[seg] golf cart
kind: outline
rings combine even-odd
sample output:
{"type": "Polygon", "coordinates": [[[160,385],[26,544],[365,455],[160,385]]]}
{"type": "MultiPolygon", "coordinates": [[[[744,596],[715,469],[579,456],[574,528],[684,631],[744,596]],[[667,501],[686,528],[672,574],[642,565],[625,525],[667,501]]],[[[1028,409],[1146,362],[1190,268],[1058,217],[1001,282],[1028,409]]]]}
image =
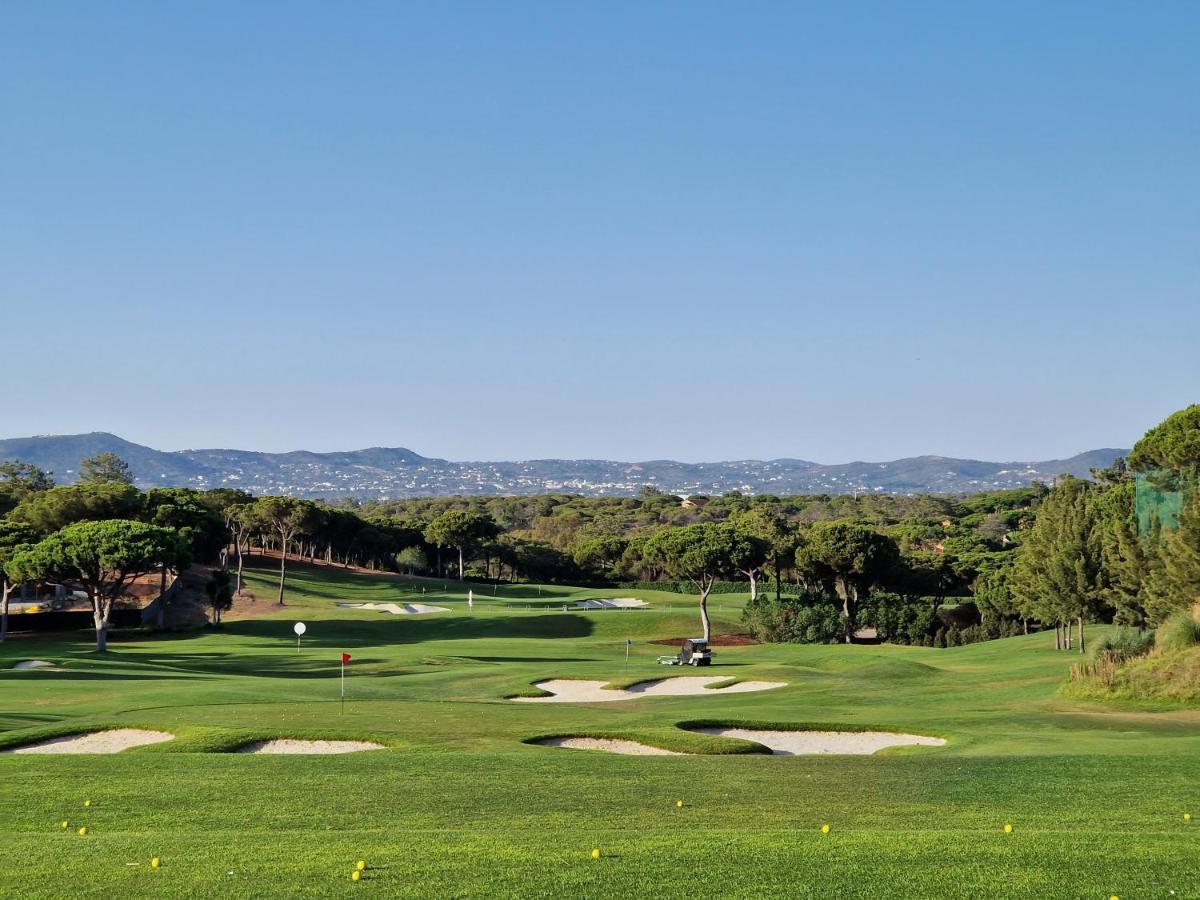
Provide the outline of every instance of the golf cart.
{"type": "Polygon", "coordinates": [[[657,662],[664,665],[680,665],[707,666],[711,665],[712,653],[707,641],[699,638],[685,640],[681,652],[674,656],[659,656],[657,662]]]}

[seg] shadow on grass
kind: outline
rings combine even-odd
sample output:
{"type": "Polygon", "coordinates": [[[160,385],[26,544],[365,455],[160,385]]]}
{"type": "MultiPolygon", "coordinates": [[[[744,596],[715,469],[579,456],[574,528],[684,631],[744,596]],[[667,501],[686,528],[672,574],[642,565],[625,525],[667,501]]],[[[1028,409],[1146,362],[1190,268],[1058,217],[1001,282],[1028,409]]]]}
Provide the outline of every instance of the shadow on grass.
{"type": "MultiPolygon", "coordinates": [[[[494,638],[577,638],[591,636],[593,624],[585,617],[560,614],[509,618],[477,618],[473,617],[435,618],[406,618],[400,621],[322,620],[310,623],[301,646],[350,649],[354,640],[363,645],[401,644],[494,638]]],[[[237,620],[226,623],[222,630],[226,634],[268,639],[295,639],[291,622],[280,620],[237,620]]]]}

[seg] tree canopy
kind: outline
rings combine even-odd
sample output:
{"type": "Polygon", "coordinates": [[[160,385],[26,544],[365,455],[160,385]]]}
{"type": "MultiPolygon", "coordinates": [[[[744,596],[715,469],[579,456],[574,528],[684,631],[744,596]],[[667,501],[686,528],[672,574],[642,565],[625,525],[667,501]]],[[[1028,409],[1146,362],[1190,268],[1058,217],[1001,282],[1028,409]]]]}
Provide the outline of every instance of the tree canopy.
{"type": "Polygon", "coordinates": [[[98,522],[83,522],[69,526],[13,554],[4,569],[13,581],[59,582],[79,585],[92,603],[97,639],[97,650],[103,652],[107,646],[107,630],[112,607],[132,580],[164,566],[178,570],[189,564],[189,554],[184,540],[172,529],[126,520],[115,519],[98,522]]]}

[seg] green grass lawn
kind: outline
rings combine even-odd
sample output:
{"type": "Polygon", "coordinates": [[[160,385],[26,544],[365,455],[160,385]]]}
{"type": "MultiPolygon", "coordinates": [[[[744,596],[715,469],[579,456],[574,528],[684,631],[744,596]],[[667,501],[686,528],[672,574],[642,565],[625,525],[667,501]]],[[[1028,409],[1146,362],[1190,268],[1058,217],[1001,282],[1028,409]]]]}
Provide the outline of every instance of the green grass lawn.
{"type": "MultiPolygon", "coordinates": [[[[696,632],[695,598],[669,593],[520,587],[478,589],[473,611],[456,584],[297,567],[289,577],[289,606],[274,607],[272,572],[249,574],[258,597],[250,616],[231,618],[221,630],[176,637],[117,635],[105,657],[92,653],[89,636],[12,640],[0,647],[0,745],[107,725],[173,731],[175,741],[109,756],[0,756],[0,897],[331,897],[365,892],[380,896],[1081,897],[1200,897],[1200,711],[1088,704],[1058,691],[1073,658],[1039,635],[945,650],[904,647],[750,646],[719,649],[713,669],[683,672],[654,663],[669,648],[649,642],[696,632]],[[679,730],[677,723],[696,720],[878,728],[943,736],[947,747],[895,749],[869,757],[774,757],[739,752],[753,746],[679,730]],[[653,698],[591,705],[523,704],[505,700],[552,676],[603,679],[619,684],[676,674],[785,681],[786,689],[721,696],[653,698]],[[265,736],[370,739],[389,749],[340,757],[252,756],[220,752],[265,736]],[[526,739],[553,734],[605,734],[705,755],[634,757],[531,746],[526,739]],[[336,602],[406,602],[448,606],[451,612],[412,618],[337,607],[336,602]],[[652,605],[637,611],[562,611],[574,598],[636,595],[652,605]],[[33,657],[60,663],[61,672],[13,671],[12,663],[33,657]],[[345,714],[339,704],[338,658],[352,653],[345,714]],[[298,654],[291,627],[296,620],[309,625],[298,654]],[[349,879],[358,858],[369,864],[361,883],[349,879]]],[[[736,631],[744,596],[713,597],[718,631],[736,631]]]]}

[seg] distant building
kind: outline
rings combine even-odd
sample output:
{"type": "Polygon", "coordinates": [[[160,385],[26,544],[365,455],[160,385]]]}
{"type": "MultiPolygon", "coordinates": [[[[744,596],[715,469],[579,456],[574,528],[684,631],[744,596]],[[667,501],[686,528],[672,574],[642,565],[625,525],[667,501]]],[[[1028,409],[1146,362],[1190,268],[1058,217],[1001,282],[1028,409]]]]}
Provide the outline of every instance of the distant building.
{"type": "Polygon", "coordinates": [[[710,498],[700,495],[695,495],[682,500],[680,505],[684,508],[704,508],[709,502],[710,498]]]}

